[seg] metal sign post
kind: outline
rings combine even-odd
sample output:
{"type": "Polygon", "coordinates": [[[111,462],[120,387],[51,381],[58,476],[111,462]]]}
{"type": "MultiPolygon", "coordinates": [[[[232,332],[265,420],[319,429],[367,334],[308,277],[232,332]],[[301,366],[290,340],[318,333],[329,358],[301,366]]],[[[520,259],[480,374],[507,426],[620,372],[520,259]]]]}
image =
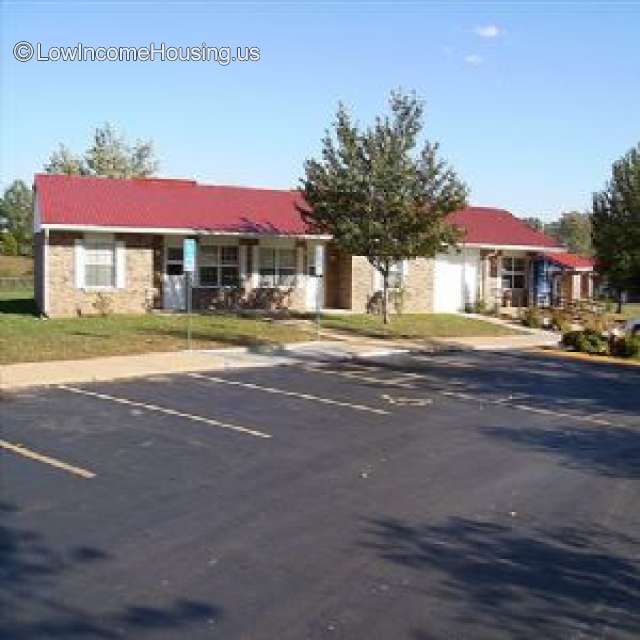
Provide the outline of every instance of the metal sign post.
{"type": "Polygon", "coordinates": [[[321,299],[320,301],[321,293],[321,280],[324,274],[324,245],[316,245],[314,252],[314,275],[316,279],[316,339],[320,340],[320,317],[321,299]]]}
{"type": "Polygon", "coordinates": [[[185,239],[183,242],[183,270],[185,274],[186,282],[186,300],[187,322],[187,344],[189,352],[192,348],[192,289],[193,275],[195,271],[196,259],[196,241],[193,239],[185,239]]]}

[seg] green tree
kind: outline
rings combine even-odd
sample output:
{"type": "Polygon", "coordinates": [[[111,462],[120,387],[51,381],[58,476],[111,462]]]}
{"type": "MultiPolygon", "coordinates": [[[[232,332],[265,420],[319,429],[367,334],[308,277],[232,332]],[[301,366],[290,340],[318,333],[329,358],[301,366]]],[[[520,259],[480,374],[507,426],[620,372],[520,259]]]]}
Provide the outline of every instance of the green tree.
{"type": "Polygon", "coordinates": [[[21,180],[14,180],[4,192],[2,199],[2,214],[5,220],[4,226],[6,231],[11,234],[18,244],[18,249],[20,253],[24,253],[30,245],[32,236],[33,226],[33,211],[32,190],[21,180]]]}
{"type": "Polygon", "coordinates": [[[50,156],[49,160],[45,165],[44,169],[47,173],[54,174],[79,175],[84,175],[88,174],[88,169],[82,158],[75,155],[63,144],[59,144],[58,150],[54,151],[50,156]]]}
{"type": "Polygon", "coordinates": [[[522,219],[526,224],[532,228],[537,231],[544,231],[544,227],[545,227],[544,223],[540,218],[536,217],[527,217],[522,219]]]}
{"type": "Polygon", "coordinates": [[[3,231],[5,232],[0,233],[0,254],[7,256],[14,256],[18,255],[18,244],[16,240],[12,234],[7,231],[3,231]]]}
{"type": "Polygon", "coordinates": [[[640,289],[640,143],[612,165],[612,176],[603,190],[593,195],[593,241],[600,270],[605,275],[610,286],[615,289],[618,295],[618,311],[622,310],[622,295],[624,291],[640,289]]]}
{"type": "Polygon", "coordinates": [[[152,142],[138,140],[134,145],[129,145],[124,137],[110,124],[106,123],[103,127],[96,128],[94,135],[93,142],[82,157],[75,154],[62,144],[52,153],[44,167],[46,173],[74,175],[88,175],[103,176],[115,178],[134,178],[147,177],[154,174],[157,168],[152,142]]]}
{"type": "Polygon", "coordinates": [[[92,146],[88,149],[85,155],[86,164],[91,174],[96,175],[118,178],[145,177],[153,174],[158,166],[154,159],[152,143],[139,141],[131,148],[124,139],[108,122],[104,127],[96,129],[92,146]]]}
{"type": "Polygon", "coordinates": [[[559,220],[549,223],[544,228],[545,232],[566,246],[572,252],[584,256],[589,256],[593,255],[592,233],[592,227],[591,214],[577,211],[563,212],[559,220]]]}
{"type": "Polygon", "coordinates": [[[418,138],[423,128],[423,103],[414,96],[393,92],[389,102],[390,114],[376,118],[373,126],[363,129],[353,122],[343,105],[339,106],[332,132],[328,131],[323,139],[321,159],[306,160],[302,188],[308,207],[301,212],[315,229],[331,234],[339,247],[354,255],[363,255],[382,276],[384,322],[389,323],[388,304],[389,272],[396,261],[422,256],[432,256],[446,245],[454,245],[459,237],[459,232],[445,221],[447,215],[465,204],[468,190],[453,170],[438,157],[438,144],[426,141],[418,151],[418,138]]]}

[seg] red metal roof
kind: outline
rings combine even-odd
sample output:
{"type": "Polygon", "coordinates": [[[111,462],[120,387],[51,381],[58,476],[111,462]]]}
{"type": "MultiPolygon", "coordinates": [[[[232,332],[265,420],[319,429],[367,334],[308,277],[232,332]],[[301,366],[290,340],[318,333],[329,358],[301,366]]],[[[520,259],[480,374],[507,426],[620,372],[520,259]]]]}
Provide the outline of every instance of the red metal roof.
{"type": "MultiPolygon", "coordinates": [[[[35,178],[36,193],[42,224],[139,228],[194,229],[223,232],[281,234],[302,234],[311,232],[297,208],[305,203],[298,191],[226,186],[199,185],[196,181],[158,178],[132,179],[38,174],[35,178]]],[[[450,215],[450,221],[466,231],[466,242],[495,246],[510,245],[555,248],[560,246],[556,241],[534,230],[506,210],[484,207],[469,207],[450,215]]]]}
{"type": "Polygon", "coordinates": [[[557,241],[543,233],[535,230],[522,220],[514,216],[508,211],[501,209],[486,207],[471,206],[449,215],[449,221],[465,231],[465,242],[469,243],[495,246],[506,245],[557,248],[561,246],[557,241]]]}
{"type": "Polygon", "coordinates": [[[565,252],[563,253],[544,254],[548,260],[568,269],[592,270],[595,264],[592,259],[583,257],[572,253],[565,252]]]}
{"type": "Polygon", "coordinates": [[[59,175],[39,174],[34,177],[41,221],[45,224],[155,228],[199,229],[213,231],[276,234],[303,234],[309,231],[298,212],[296,205],[302,204],[303,200],[297,191],[224,186],[205,186],[189,180],[161,179],[116,179],[59,175]]]}

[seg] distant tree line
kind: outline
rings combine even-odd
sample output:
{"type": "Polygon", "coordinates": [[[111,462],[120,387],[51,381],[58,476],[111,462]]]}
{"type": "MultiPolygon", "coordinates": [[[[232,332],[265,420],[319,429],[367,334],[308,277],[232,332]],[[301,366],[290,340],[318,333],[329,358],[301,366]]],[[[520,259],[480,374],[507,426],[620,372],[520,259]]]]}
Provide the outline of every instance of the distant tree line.
{"type": "Polygon", "coordinates": [[[640,296],[640,142],[612,165],[611,176],[602,190],[594,193],[591,212],[567,212],[562,214],[559,220],[547,223],[536,217],[525,218],[526,222],[533,228],[544,232],[558,240],[574,253],[596,259],[598,272],[603,275],[608,289],[617,298],[620,310],[625,292],[640,296]]]}
{"type": "Polygon", "coordinates": [[[559,219],[551,222],[545,222],[541,219],[536,217],[529,217],[524,219],[529,226],[548,235],[567,247],[570,252],[586,257],[592,257],[594,252],[592,237],[592,224],[590,212],[571,211],[562,213],[559,219]]]}
{"type": "MultiPolygon", "coordinates": [[[[157,163],[151,141],[138,140],[132,146],[111,124],[107,123],[102,127],[98,127],[95,131],[92,143],[82,155],[73,153],[63,143],[51,154],[44,166],[44,172],[52,174],[103,176],[117,178],[127,178],[146,177],[154,174],[157,169],[157,163]]],[[[31,252],[33,223],[33,205],[31,188],[22,180],[15,180],[5,190],[0,200],[0,253],[7,255],[27,255],[31,252]]]]}

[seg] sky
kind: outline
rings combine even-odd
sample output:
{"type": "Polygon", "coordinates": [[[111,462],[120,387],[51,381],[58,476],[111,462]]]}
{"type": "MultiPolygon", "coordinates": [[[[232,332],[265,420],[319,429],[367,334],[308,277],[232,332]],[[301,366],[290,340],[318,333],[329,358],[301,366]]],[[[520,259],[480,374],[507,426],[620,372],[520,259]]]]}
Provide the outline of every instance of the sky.
{"type": "Polygon", "coordinates": [[[426,103],[425,138],[440,141],[442,155],[469,185],[472,204],[504,207],[519,215],[555,219],[562,211],[589,208],[592,192],[603,187],[612,163],[640,140],[640,0],[598,2],[528,1],[521,2],[315,1],[158,2],[128,1],[36,2],[3,0],[0,31],[0,189],[18,177],[29,183],[61,141],[78,153],[88,148],[95,127],[110,121],[130,139],[152,139],[159,160],[159,176],[192,178],[204,183],[289,188],[298,186],[305,158],[317,156],[325,129],[330,125],[340,100],[364,126],[386,110],[391,89],[414,90],[426,103]],[[52,56],[57,46],[160,46],[260,47],[260,61],[225,64],[190,61],[106,62],[17,61],[12,54],[15,44],[23,41],[41,44],[41,56],[52,56]]]}

